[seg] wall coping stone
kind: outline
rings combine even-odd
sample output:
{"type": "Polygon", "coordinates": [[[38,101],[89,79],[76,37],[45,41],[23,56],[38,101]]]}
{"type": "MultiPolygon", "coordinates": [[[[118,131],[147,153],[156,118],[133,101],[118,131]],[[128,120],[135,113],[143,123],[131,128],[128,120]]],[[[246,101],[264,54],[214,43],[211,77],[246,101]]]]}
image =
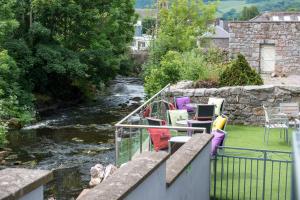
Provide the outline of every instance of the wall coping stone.
{"type": "Polygon", "coordinates": [[[78,200],[96,200],[94,199],[101,200],[114,200],[123,199],[160,166],[164,163],[169,156],[166,152],[143,152],[143,153],[134,158],[134,160],[130,161],[126,164],[120,168],[110,177],[89,191],[85,194],[79,197],[78,200]]]}
{"type": "Polygon", "coordinates": [[[229,24],[244,23],[277,23],[275,24],[280,23],[300,23],[300,21],[293,20],[289,21],[270,21],[266,20],[264,21],[233,21],[229,22],[229,24]]]}
{"type": "Polygon", "coordinates": [[[0,170],[0,199],[3,200],[9,200],[18,199],[30,192],[47,183],[53,179],[53,174],[51,171],[45,170],[37,170],[17,168],[5,168],[7,169],[0,170]]]}
{"type": "Polygon", "coordinates": [[[181,147],[173,154],[170,157],[167,161],[166,165],[166,180],[167,186],[171,186],[172,184],[184,171],[197,156],[207,145],[212,139],[214,137],[210,134],[194,134],[192,138],[181,147]]]}

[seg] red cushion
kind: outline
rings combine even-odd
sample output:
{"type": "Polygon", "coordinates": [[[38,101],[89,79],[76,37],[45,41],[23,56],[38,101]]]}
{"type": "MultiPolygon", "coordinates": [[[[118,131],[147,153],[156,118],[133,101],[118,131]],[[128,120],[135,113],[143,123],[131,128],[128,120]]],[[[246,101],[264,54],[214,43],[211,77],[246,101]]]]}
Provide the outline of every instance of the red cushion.
{"type": "Polygon", "coordinates": [[[168,148],[168,141],[171,137],[170,131],[167,129],[153,128],[149,128],[147,129],[150,135],[151,140],[152,140],[155,151],[159,151],[159,150],[168,148]]]}

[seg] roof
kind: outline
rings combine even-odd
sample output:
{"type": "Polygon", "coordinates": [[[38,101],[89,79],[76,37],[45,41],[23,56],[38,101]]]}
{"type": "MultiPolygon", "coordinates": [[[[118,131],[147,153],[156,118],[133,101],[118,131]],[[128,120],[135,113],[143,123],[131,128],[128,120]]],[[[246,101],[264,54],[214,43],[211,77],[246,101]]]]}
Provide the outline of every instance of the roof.
{"type": "Polygon", "coordinates": [[[266,12],[248,21],[254,22],[267,21],[282,21],[299,21],[300,23],[300,12],[266,12]]]}
{"type": "Polygon", "coordinates": [[[229,34],[225,29],[220,26],[219,27],[218,25],[214,27],[214,32],[212,33],[213,32],[208,32],[203,35],[202,37],[207,38],[216,38],[221,39],[225,38],[223,39],[229,38],[229,34]]]}

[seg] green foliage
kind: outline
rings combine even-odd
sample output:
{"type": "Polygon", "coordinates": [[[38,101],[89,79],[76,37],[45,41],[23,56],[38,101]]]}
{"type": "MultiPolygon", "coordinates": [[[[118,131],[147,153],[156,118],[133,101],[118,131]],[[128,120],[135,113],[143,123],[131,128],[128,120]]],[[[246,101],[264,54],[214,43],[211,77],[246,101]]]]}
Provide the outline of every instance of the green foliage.
{"type": "Polygon", "coordinates": [[[0,121],[0,147],[2,147],[4,143],[5,144],[7,142],[6,137],[7,129],[7,125],[3,122],[0,121]]]}
{"type": "Polygon", "coordinates": [[[20,72],[16,64],[12,58],[8,55],[7,51],[1,51],[0,54],[0,120],[7,120],[11,118],[18,118],[22,124],[29,122],[33,116],[32,107],[32,95],[23,90],[18,83],[20,72]]]}
{"type": "Polygon", "coordinates": [[[237,13],[236,9],[232,9],[234,8],[231,9],[227,12],[223,14],[222,18],[226,20],[232,20],[237,19],[239,14],[237,13]]]}
{"type": "Polygon", "coordinates": [[[150,57],[154,62],[158,62],[167,52],[172,50],[180,52],[189,51],[195,48],[197,44],[196,42],[198,36],[203,34],[208,31],[208,24],[214,20],[216,11],[216,4],[206,4],[201,0],[176,0],[171,3],[170,9],[162,8],[159,13],[159,24],[157,37],[151,49],[150,57]]]}
{"type": "Polygon", "coordinates": [[[240,18],[238,19],[245,21],[249,20],[259,15],[260,14],[256,6],[253,6],[249,7],[244,7],[240,15],[240,18]]]}
{"type": "Polygon", "coordinates": [[[144,20],[143,18],[142,25],[143,28],[142,29],[143,34],[153,35],[152,34],[154,33],[156,24],[156,19],[154,18],[145,18],[144,20]]]}
{"type": "MultiPolygon", "coordinates": [[[[170,5],[169,9],[161,8],[159,14],[159,26],[157,31],[158,33],[154,42],[150,49],[150,57],[144,66],[145,86],[146,91],[150,96],[169,83],[173,83],[183,79],[190,79],[195,80],[201,77],[204,72],[203,58],[192,51],[196,48],[197,42],[197,37],[201,35],[209,30],[208,25],[214,18],[216,11],[216,4],[206,4],[202,1],[194,0],[175,0],[170,5]]],[[[163,1],[157,3],[162,3],[163,1]]]]}
{"type": "Polygon", "coordinates": [[[39,0],[8,0],[0,2],[0,120],[8,120],[15,117],[23,123],[29,122],[34,115],[33,108],[33,93],[47,96],[55,101],[80,99],[85,95],[89,96],[96,86],[100,87],[115,76],[120,70],[121,63],[126,59],[127,48],[133,37],[136,18],[134,7],[134,0],[117,0],[105,1],[83,0],[63,0],[59,1],[39,0]]]}
{"type": "Polygon", "coordinates": [[[147,94],[152,95],[154,94],[165,86],[169,83],[176,83],[179,79],[180,81],[180,70],[182,67],[181,53],[173,51],[169,51],[162,59],[159,66],[153,65],[155,66],[149,66],[150,70],[148,75],[145,78],[145,89],[147,94]]]}
{"type": "Polygon", "coordinates": [[[164,56],[159,65],[149,66],[151,70],[145,77],[145,88],[147,93],[151,95],[155,94],[157,92],[162,88],[169,83],[175,83],[180,80],[190,80],[194,81],[203,80],[207,80],[218,81],[218,78],[226,64],[227,59],[226,55],[218,50],[210,50],[206,52],[195,49],[194,50],[187,52],[182,53],[174,51],[170,51],[164,56]]]}
{"type": "Polygon", "coordinates": [[[253,69],[250,66],[243,55],[239,54],[236,60],[221,74],[220,79],[220,85],[223,86],[235,86],[254,85],[262,85],[263,83],[261,76],[253,69]]]}

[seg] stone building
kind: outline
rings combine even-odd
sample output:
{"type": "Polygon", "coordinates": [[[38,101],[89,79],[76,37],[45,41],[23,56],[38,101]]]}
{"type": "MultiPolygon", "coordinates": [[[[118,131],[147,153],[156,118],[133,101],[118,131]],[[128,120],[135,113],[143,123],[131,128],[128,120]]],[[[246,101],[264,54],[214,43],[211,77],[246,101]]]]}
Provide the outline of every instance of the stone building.
{"type": "Polygon", "coordinates": [[[229,50],[231,55],[234,56],[239,53],[242,53],[246,58],[252,67],[253,67],[259,72],[263,74],[270,74],[275,73],[279,75],[300,74],[300,13],[292,12],[274,12],[270,13],[268,12],[256,17],[249,21],[238,21],[229,23],[229,32],[230,36],[229,41],[229,50]]]}
{"type": "Polygon", "coordinates": [[[228,22],[220,19],[217,19],[214,26],[213,25],[213,30],[214,31],[205,33],[204,35],[199,38],[198,42],[198,46],[206,48],[219,48],[223,49],[228,50],[229,44],[229,43],[228,22]]]}

